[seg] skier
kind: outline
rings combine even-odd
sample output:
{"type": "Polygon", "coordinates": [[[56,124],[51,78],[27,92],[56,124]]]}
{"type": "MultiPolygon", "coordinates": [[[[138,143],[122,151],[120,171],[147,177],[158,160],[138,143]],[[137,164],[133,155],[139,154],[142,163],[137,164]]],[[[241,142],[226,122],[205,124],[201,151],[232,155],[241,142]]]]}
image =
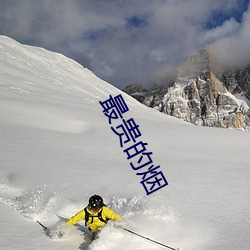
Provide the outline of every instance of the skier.
{"type": "Polygon", "coordinates": [[[92,233],[92,237],[93,239],[96,237],[100,230],[109,220],[121,222],[121,217],[109,208],[105,206],[105,205],[101,196],[97,195],[94,195],[89,198],[89,203],[86,207],[70,218],[67,222],[67,224],[73,225],[80,221],[81,220],[85,220],[85,224],[89,229],[92,233]]]}

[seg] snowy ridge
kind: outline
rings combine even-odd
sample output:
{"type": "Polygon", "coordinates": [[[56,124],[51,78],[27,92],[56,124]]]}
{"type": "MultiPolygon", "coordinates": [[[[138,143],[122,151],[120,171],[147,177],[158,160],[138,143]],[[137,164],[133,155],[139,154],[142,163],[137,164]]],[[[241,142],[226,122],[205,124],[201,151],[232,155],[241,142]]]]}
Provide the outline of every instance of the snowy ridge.
{"type": "Polygon", "coordinates": [[[0,245],[1,249],[73,249],[112,250],[163,249],[158,246],[108,225],[102,232],[99,239],[91,244],[85,235],[84,222],[72,228],[64,238],[52,240],[46,236],[35,220],[41,221],[51,228],[55,228],[59,221],[58,215],[67,218],[79,211],[88,203],[89,196],[96,193],[102,195],[106,204],[123,217],[122,226],[153,239],[174,247],[181,247],[185,250],[238,249],[249,249],[249,224],[245,222],[249,216],[249,133],[238,131],[205,128],[193,126],[143,106],[132,98],[100,79],[77,63],[61,55],[38,48],[22,45],[9,38],[1,36],[0,41],[0,210],[2,215],[0,245]],[[99,103],[121,92],[130,110],[125,118],[134,118],[154,157],[154,163],[161,166],[169,185],[147,197],[136,173],[131,167],[119,144],[119,139],[112,131],[99,103]],[[15,235],[13,241],[8,240],[15,235]]]}

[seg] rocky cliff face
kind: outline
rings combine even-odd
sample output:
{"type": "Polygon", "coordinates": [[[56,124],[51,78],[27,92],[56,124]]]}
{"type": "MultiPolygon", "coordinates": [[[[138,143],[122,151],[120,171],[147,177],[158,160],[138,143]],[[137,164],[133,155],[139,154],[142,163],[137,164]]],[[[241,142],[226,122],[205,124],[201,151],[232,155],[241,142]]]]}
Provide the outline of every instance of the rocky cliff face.
{"type": "Polygon", "coordinates": [[[239,93],[243,95],[246,99],[250,100],[250,66],[247,67],[243,69],[239,69],[229,70],[225,72],[217,74],[218,79],[224,83],[228,91],[233,94],[237,94],[239,93]]]}
{"type": "Polygon", "coordinates": [[[235,97],[233,94],[240,94],[246,98],[250,98],[250,67],[243,70],[238,70],[220,73],[215,74],[211,68],[208,50],[201,50],[196,54],[188,58],[177,70],[177,76],[171,87],[167,86],[155,87],[148,91],[139,85],[132,85],[123,90],[131,95],[139,101],[148,106],[156,109],[168,115],[174,116],[197,125],[216,127],[243,129],[250,129],[250,109],[245,101],[235,97]]]}

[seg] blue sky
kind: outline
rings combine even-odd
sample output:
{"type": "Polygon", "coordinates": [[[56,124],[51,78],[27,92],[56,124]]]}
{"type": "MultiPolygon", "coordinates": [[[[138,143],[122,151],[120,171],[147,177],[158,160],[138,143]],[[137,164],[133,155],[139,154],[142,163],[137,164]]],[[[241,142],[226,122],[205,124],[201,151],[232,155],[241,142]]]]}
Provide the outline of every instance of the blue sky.
{"type": "Polygon", "coordinates": [[[207,20],[206,28],[209,29],[216,28],[217,26],[221,26],[226,21],[224,20],[228,20],[233,17],[238,23],[240,23],[242,22],[243,14],[247,11],[249,3],[249,0],[239,0],[235,8],[231,8],[233,9],[227,13],[226,11],[224,14],[223,9],[221,11],[220,9],[213,12],[212,11],[211,18],[207,20]]]}
{"type": "Polygon", "coordinates": [[[0,34],[9,36],[20,42],[43,47],[50,50],[62,53],[76,60],[92,71],[101,78],[120,88],[132,83],[141,83],[148,87],[156,82],[164,82],[172,71],[183,59],[202,48],[209,48],[216,57],[216,60],[224,64],[245,64],[250,63],[249,55],[250,47],[250,19],[249,0],[153,0],[66,0],[46,0],[42,1],[24,0],[0,0],[0,34]]]}

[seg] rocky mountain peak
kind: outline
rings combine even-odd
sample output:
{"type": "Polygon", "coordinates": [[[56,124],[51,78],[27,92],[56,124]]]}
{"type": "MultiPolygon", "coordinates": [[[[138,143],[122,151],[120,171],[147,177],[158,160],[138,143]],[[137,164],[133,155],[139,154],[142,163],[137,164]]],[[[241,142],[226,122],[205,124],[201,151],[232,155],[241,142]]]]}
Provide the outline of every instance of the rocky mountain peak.
{"type": "Polygon", "coordinates": [[[196,75],[200,75],[205,74],[209,69],[210,71],[210,66],[209,54],[207,50],[206,49],[202,49],[193,55],[189,57],[178,67],[177,72],[177,77],[192,77],[196,75]]]}
{"type": "Polygon", "coordinates": [[[174,116],[197,125],[216,127],[244,129],[250,128],[250,111],[249,107],[245,101],[237,98],[232,94],[237,93],[248,93],[247,89],[249,85],[250,76],[249,71],[243,70],[239,72],[229,72],[217,74],[213,71],[208,50],[203,49],[189,57],[178,67],[176,79],[171,86],[167,86],[155,87],[148,91],[146,90],[128,93],[139,101],[150,107],[154,108],[168,115],[174,116]]]}

